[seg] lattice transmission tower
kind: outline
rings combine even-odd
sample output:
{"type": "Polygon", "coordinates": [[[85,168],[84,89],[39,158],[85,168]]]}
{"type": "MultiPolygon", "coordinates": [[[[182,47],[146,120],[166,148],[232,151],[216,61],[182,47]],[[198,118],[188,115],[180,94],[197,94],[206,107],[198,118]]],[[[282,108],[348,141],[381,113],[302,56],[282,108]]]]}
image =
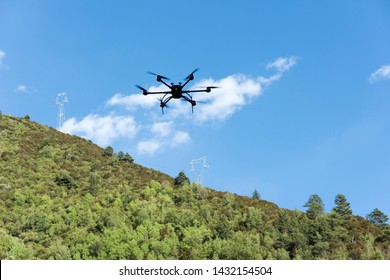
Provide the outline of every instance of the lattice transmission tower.
{"type": "Polygon", "coordinates": [[[209,167],[209,165],[207,163],[207,158],[208,157],[204,156],[198,159],[194,159],[190,161],[190,165],[191,167],[190,172],[193,172],[195,175],[197,179],[197,183],[199,184],[203,184],[203,179],[204,169],[209,167]],[[198,166],[198,168],[195,167],[198,166]]]}
{"type": "Polygon", "coordinates": [[[69,103],[67,96],[65,92],[57,94],[56,103],[58,106],[57,126],[57,128],[59,131],[64,122],[65,118],[65,112],[64,105],[67,103],[69,103]]]}

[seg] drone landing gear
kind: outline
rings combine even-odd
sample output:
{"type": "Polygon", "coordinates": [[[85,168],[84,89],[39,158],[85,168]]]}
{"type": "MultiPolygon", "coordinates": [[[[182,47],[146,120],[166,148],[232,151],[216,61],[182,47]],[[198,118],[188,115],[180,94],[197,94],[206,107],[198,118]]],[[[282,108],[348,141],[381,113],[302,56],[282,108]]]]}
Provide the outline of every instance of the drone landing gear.
{"type": "Polygon", "coordinates": [[[196,101],[192,99],[192,96],[190,94],[186,93],[186,95],[182,95],[182,98],[191,104],[191,107],[192,113],[194,112],[193,109],[194,106],[196,106],[196,101]]]}
{"type": "MultiPolygon", "coordinates": [[[[169,97],[164,100],[164,98],[159,99],[160,103],[161,111],[162,109],[162,114],[164,114],[164,107],[168,107],[167,103],[173,98],[171,96],[169,97]]],[[[184,97],[183,95],[184,100],[188,101],[191,105],[192,113],[194,113],[193,107],[196,106],[197,102],[196,101],[191,99],[187,97],[184,97]]]]}
{"type": "Polygon", "coordinates": [[[167,104],[172,98],[172,96],[166,97],[166,95],[163,96],[163,97],[159,99],[160,103],[160,106],[162,110],[162,114],[164,114],[164,107],[168,107],[167,104]]]}

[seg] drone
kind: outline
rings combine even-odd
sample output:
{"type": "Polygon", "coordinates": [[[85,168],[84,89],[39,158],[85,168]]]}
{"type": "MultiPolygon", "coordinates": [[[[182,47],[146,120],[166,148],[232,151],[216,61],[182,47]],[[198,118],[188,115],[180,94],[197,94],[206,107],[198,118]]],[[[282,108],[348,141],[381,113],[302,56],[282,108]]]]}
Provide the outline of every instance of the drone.
{"type": "MultiPolygon", "coordinates": [[[[191,104],[192,114],[193,112],[193,108],[197,103],[192,97],[189,93],[200,92],[204,92],[209,93],[213,89],[219,87],[212,86],[208,86],[204,89],[196,90],[186,90],[182,89],[191,81],[194,80],[194,73],[200,69],[198,67],[188,75],[184,80],[185,80],[184,84],[180,83],[176,84],[172,83],[169,85],[166,81],[171,79],[166,77],[152,72],[148,72],[148,74],[155,75],[158,82],[160,82],[170,89],[166,91],[149,91],[142,87],[138,85],[135,86],[141,90],[142,90],[143,95],[156,94],[162,94],[163,96],[157,100],[161,101],[160,102],[160,106],[162,110],[162,114],[164,114],[164,107],[168,107],[167,104],[171,99],[183,99],[191,104]]],[[[199,100],[198,103],[201,103],[199,100]]]]}

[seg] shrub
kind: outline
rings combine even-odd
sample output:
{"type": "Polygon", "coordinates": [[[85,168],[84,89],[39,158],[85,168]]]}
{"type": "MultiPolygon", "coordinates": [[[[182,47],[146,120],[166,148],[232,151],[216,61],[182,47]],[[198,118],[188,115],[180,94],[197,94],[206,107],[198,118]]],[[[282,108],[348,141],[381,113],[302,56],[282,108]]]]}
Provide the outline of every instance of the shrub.
{"type": "Polygon", "coordinates": [[[66,186],[68,189],[75,188],[78,186],[68,171],[61,171],[55,178],[54,182],[58,185],[61,186],[66,186]]]}

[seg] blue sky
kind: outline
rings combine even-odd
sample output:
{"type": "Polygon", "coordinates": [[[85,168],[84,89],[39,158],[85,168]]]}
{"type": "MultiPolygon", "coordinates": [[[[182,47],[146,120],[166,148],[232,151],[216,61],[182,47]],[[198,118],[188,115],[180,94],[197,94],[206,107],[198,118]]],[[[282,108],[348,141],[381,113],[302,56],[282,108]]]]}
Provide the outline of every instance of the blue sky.
{"type": "Polygon", "coordinates": [[[65,122],[61,130],[90,139],[103,147],[110,145],[117,151],[129,152],[137,163],[175,176],[183,169],[193,181],[195,177],[190,171],[190,160],[207,156],[209,167],[204,170],[204,185],[215,189],[250,196],[256,187],[262,198],[276,203],[283,208],[304,210],[303,206],[311,194],[317,194],[323,199],[327,211],[331,210],[336,195],[340,193],[346,196],[355,214],[364,216],[377,207],[390,216],[390,35],[390,3],[386,1],[195,1],[38,1],[0,0],[0,109],[3,113],[22,117],[28,113],[32,120],[56,128],[58,108],[55,102],[57,94],[65,92],[70,100],[65,106],[65,122]],[[212,85],[221,87],[208,94],[195,95],[194,99],[207,102],[194,107],[194,115],[188,103],[172,100],[163,115],[155,97],[143,96],[134,85],[138,84],[150,90],[161,86],[146,72],[151,71],[170,77],[173,82],[181,82],[193,69],[200,68],[189,88],[212,85]]]}

